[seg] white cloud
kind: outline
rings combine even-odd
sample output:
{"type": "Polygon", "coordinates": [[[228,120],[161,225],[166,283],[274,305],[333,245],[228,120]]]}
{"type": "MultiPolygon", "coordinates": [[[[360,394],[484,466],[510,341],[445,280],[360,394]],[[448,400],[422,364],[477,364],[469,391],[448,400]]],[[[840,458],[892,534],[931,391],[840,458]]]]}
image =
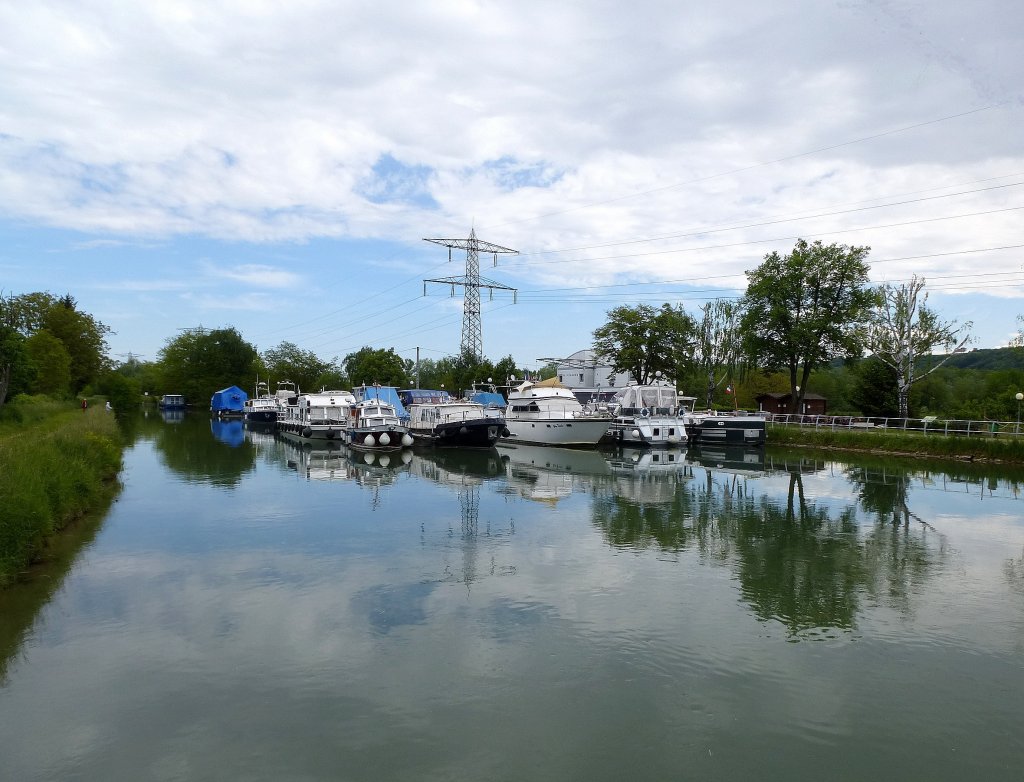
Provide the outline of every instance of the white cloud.
{"type": "MultiPolygon", "coordinates": [[[[12,221],[86,233],[84,244],[153,238],[263,243],[333,240],[415,242],[422,236],[465,235],[474,223],[481,238],[524,251],[519,259],[502,259],[502,272],[523,288],[558,286],[720,276],[715,286],[736,287],[769,250],[789,248],[794,236],[872,245],[874,258],[927,255],[1019,243],[1019,212],[992,212],[1021,202],[1010,190],[755,227],[751,223],[829,211],[910,192],[1024,172],[1020,135],[1024,65],[1017,38],[1024,9],[1009,0],[920,6],[896,2],[830,5],[805,1],[733,3],[724,11],[646,0],[627,8],[616,4],[519,2],[515,4],[306,2],[291,5],[215,2],[120,4],[42,0],[0,8],[0,208],[12,221]],[[622,242],[682,234],[697,235],[624,246],[622,242]]],[[[981,258],[922,258],[878,266],[880,279],[970,270],[1017,271],[1016,255],[993,253],[981,258]]],[[[284,291],[301,283],[294,270],[219,260],[190,286],[204,289],[211,277],[284,291]]]]}
{"type": "Polygon", "coordinates": [[[287,288],[296,287],[302,280],[301,276],[288,271],[261,264],[243,264],[230,267],[221,267],[208,263],[204,265],[206,275],[214,278],[231,280],[256,287],[277,288],[287,288]]]}

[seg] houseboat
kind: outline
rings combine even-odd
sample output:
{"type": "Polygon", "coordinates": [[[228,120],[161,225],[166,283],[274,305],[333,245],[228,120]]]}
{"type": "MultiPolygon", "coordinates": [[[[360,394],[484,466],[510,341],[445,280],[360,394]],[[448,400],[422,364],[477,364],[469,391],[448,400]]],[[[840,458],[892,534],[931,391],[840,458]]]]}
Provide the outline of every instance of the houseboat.
{"type": "Polygon", "coordinates": [[[308,440],[323,440],[343,443],[348,441],[347,431],[352,418],[351,411],[358,402],[351,392],[339,390],[325,390],[317,393],[302,393],[288,399],[284,407],[284,414],[278,418],[278,430],[284,432],[293,434],[308,440]]]}

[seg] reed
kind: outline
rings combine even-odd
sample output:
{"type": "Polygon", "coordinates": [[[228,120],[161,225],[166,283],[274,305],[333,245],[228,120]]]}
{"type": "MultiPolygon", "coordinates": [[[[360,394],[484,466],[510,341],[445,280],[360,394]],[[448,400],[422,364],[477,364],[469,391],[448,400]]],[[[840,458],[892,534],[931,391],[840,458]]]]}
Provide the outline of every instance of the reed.
{"type": "Polygon", "coordinates": [[[32,400],[19,402],[20,417],[8,414],[0,432],[0,587],[9,584],[29,565],[44,553],[48,539],[69,523],[103,504],[116,489],[116,477],[122,466],[122,440],[114,417],[97,405],[83,411],[66,403],[39,402],[32,400]]]}
{"type": "Polygon", "coordinates": [[[896,430],[841,430],[805,428],[794,426],[771,426],[767,433],[767,442],[772,445],[800,446],[913,456],[929,456],[956,459],[999,461],[1024,464],[1024,438],[1005,434],[965,437],[896,430]]]}

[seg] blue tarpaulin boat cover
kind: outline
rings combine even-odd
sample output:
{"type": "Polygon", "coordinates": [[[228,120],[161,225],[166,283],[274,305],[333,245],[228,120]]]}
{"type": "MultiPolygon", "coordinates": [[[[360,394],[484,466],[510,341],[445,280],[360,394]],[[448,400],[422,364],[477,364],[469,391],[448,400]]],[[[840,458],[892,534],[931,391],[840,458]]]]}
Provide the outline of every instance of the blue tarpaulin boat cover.
{"type": "Polygon", "coordinates": [[[475,391],[468,396],[470,400],[481,404],[485,407],[496,408],[504,410],[506,406],[506,401],[501,395],[495,392],[481,391],[475,391]]]}
{"type": "Polygon", "coordinates": [[[215,413],[218,412],[243,412],[244,408],[244,403],[248,398],[247,392],[236,386],[232,386],[213,393],[211,400],[211,411],[215,413]]]}
{"type": "Polygon", "coordinates": [[[405,408],[400,397],[398,389],[394,387],[384,386],[361,386],[352,390],[357,400],[362,401],[365,399],[379,399],[394,406],[400,420],[408,420],[409,414],[405,408]]]}

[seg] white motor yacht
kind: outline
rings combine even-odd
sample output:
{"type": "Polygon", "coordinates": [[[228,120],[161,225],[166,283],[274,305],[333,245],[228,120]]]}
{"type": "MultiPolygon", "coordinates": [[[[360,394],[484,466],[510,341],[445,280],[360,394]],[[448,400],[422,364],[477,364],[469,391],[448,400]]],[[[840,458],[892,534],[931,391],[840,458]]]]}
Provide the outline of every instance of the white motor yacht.
{"type": "Polygon", "coordinates": [[[505,424],[509,432],[509,439],[516,442],[578,447],[595,447],[607,430],[612,419],[609,412],[586,410],[571,390],[553,378],[542,382],[526,381],[510,389],[505,415],[505,424]]]}

